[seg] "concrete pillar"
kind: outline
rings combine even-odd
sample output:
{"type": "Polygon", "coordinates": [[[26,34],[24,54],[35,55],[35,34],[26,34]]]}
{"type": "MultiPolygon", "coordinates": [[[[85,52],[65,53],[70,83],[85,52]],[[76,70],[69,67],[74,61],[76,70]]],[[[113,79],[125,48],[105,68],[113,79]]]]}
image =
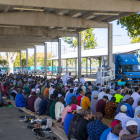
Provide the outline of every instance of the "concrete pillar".
{"type": "Polygon", "coordinates": [[[90,60],[90,76],[91,74],[91,70],[92,72],[91,67],[91,57],[90,60]]]}
{"type": "Polygon", "coordinates": [[[45,66],[44,64],[45,68],[45,77],[47,77],[47,43],[44,43],[44,50],[45,62],[45,66]]]}
{"type": "Polygon", "coordinates": [[[20,51],[20,72],[22,72],[22,62],[21,55],[22,51],[20,51]]]}
{"type": "Polygon", "coordinates": [[[99,57],[99,67],[101,67],[101,63],[102,57],[99,57]]]}
{"type": "Polygon", "coordinates": [[[36,46],[34,46],[34,76],[36,76],[36,72],[35,74],[36,70],[36,46]]]}
{"type": "Polygon", "coordinates": [[[108,26],[108,67],[111,67],[112,69],[113,57],[113,25],[109,23],[108,26]]]}
{"type": "Polygon", "coordinates": [[[53,60],[51,60],[51,66],[52,76],[53,74],[53,60]]]}
{"type": "Polygon", "coordinates": [[[68,71],[68,59],[66,59],[66,74],[68,71]]]}
{"type": "Polygon", "coordinates": [[[81,33],[78,33],[78,78],[80,81],[81,75],[81,33]]]}
{"type": "Polygon", "coordinates": [[[61,78],[61,39],[58,39],[58,74],[61,78]]]}
{"type": "Polygon", "coordinates": [[[86,77],[88,77],[88,58],[86,58],[86,77]]]}
{"type": "Polygon", "coordinates": [[[77,76],[77,58],[75,58],[75,76],[77,76]]]}
{"type": "Polygon", "coordinates": [[[28,73],[28,47],[26,50],[26,73],[28,73]]]}

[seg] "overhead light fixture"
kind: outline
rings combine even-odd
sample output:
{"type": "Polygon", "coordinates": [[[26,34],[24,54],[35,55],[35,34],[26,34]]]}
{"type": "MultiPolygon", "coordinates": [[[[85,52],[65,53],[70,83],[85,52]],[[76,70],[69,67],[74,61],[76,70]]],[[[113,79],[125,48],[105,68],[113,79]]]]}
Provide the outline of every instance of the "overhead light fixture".
{"type": "Polygon", "coordinates": [[[4,25],[0,25],[0,27],[4,28],[2,27],[13,28],[20,28],[20,26],[12,26],[4,25]]]}
{"type": "Polygon", "coordinates": [[[42,12],[46,9],[42,9],[32,8],[25,8],[15,7],[12,9],[17,10],[21,10],[34,11],[38,11],[42,12]]]}
{"type": "Polygon", "coordinates": [[[92,15],[87,17],[84,19],[89,19],[87,20],[94,18],[96,16],[92,15]]]}
{"type": "Polygon", "coordinates": [[[75,18],[81,15],[81,12],[77,13],[71,16],[71,17],[75,17],[75,18]]]}
{"type": "Polygon", "coordinates": [[[92,13],[95,15],[111,15],[114,16],[112,15],[116,16],[120,14],[118,13],[92,13]]]}

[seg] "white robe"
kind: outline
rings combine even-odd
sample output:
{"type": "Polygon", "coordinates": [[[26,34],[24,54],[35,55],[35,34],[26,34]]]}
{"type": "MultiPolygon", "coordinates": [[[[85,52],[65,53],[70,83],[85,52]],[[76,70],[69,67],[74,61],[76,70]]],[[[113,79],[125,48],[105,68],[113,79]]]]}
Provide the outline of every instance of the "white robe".
{"type": "Polygon", "coordinates": [[[81,80],[80,81],[83,85],[84,87],[85,83],[85,79],[83,77],[79,79],[81,80]]]}
{"type": "Polygon", "coordinates": [[[102,73],[99,71],[98,70],[96,76],[97,74],[96,86],[99,82],[102,86],[102,73]]]}
{"type": "Polygon", "coordinates": [[[63,77],[62,79],[63,83],[64,86],[66,84],[69,77],[69,73],[66,73],[63,77]]]}

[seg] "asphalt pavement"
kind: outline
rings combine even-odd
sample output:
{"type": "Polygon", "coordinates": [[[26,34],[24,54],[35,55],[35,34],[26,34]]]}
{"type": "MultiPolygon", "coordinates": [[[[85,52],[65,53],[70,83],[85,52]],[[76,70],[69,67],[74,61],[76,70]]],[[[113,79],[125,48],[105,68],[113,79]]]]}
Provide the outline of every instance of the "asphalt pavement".
{"type": "MultiPolygon", "coordinates": [[[[0,140],[36,140],[36,139],[33,132],[31,131],[33,130],[27,129],[27,126],[28,124],[24,122],[20,122],[19,119],[20,119],[19,116],[23,115],[27,115],[27,114],[23,112],[24,113],[19,112],[17,108],[13,107],[3,107],[5,108],[0,108],[0,140]]],[[[45,136],[46,137],[41,139],[39,140],[48,140],[46,139],[45,138],[51,136],[53,136],[57,137],[57,140],[60,140],[60,138],[59,138],[53,133],[48,133],[50,134],[45,134],[45,136]]]]}

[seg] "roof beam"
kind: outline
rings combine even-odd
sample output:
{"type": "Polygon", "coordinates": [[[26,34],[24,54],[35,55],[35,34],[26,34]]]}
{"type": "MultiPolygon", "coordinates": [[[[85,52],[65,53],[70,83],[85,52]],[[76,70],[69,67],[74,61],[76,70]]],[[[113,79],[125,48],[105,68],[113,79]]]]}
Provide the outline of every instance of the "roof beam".
{"type": "Polygon", "coordinates": [[[28,43],[32,42],[37,43],[52,42],[58,42],[58,39],[53,39],[50,37],[40,37],[26,36],[13,36],[15,35],[9,36],[1,36],[0,34],[0,43],[2,41],[11,42],[9,41],[17,42],[21,42],[28,43]]]}
{"type": "MultiPolygon", "coordinates": [[[[33,27],[23,26],[19,28],[6,28],[8,27],[1,28],[0,26],[0,35],[6,36],[9,35],[24,36],[39,36],[52,37],[56,36],[57,37],[76,37],[78,36],[77,32],[71,32],[63,31],[59,31],[55,29],[50,29],[39,27],[33,27]]],[[[53,40],[50,40],[50,42],[53,42],[53,40]]]]}
{"type": "Polygon", "coordinates": [[[79,10],[83,10],[100,11],[114,11],[119,12],[117,11],[124,12],[139,12],[140,3],[139,1],[125,0],[86,0],[66,0],[33,0],[0,0],[0,4],[7,5],[24,6],[38,7],[51,8],[62,9],[79,10]]]}
{"type": "Polygon", "coordinates": [[[74,18],[67,16],[60,16],[55,14],[40,12],[25,12],[21,13],[17,12],[12,13],[0,14],[0,24],[14,25],[23,26],[41,26],[46,27],[50,26],[57,27],[63,27],[80,28],[106,28],[108,27],[108,23],[99,22],[95,21],[87,20],[78,18],[74,18]]]}

